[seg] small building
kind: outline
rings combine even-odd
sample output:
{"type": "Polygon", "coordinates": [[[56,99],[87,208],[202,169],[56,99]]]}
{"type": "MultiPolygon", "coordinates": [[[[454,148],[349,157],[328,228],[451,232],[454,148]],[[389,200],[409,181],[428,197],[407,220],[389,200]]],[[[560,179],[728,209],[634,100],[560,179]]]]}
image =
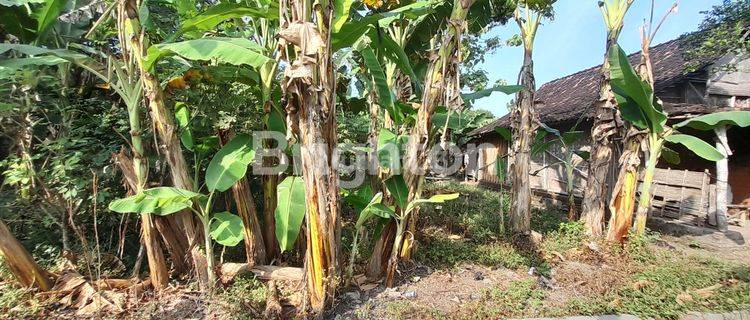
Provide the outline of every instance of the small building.
{"type": "MultiPolygon", "coordinates": [[[[663,102],[665,111],[669,114],[669,123],[675,123],[694,116],[720,111],[735,110],[750,110],[750,60],[727,57],[704,63],[693,72],[686,72],[688,63],[684,57],[687,44],[679,38],[653,47],[650,51],[654,73],[656,94],[663,102]],[[734,68],[724,68],[730,62],[734,68]]],[[[715,178],[716,164],[702,159],[688,150],[673,146],[680,155],[682,161],[677,165],[668,164],[664,159],[659,164],[655,179],[652,215],[681,220],[699,225],[714,224],[715,215],[715,178]]],[[[582,150],[589,148],[594,106],[599,97],[600,65],[552,81],[543,85],[538,89],[535,102],[540,121],[565,133],[573,128],[586,134],[575,143],[572,148],[582,150]]],[[[475,163],[472,178],[484,183],[495,184],[499,183],[497,161],[507,154],[508,144],[497,131],[498,127],[510,128],[510,119],[507,115],[469,133],[471,142],[476,145],[485,144],[469,163],[475,163]]],[[[731,198],[729,202],[740,208],[750,202],[750,128],[730,128],[728,132],[728,140],[733,153],[729,158],[729,181],[731,198]]],[[[532,156],[532,188],[539,192],[550,194],[565,194],[567,182],[564,166],[558,162],[564,154],[559,145],[532,156]]],[[[581,196],[586,182],[587,161],[576,155],[572,157],[575,165],[573,182],[575,195],[581,196]]],[[[608,179],[610,189],[614,184],[617,175],[619,154],[615,154],[608,179]]],[[[715,136],[713,132],[685,132],[695,135],[713,145],[715,136]]],[[[640,59],[640,52],[629,56],[631,64],[635,65],[640,59]]],[[[616,140],[614,146],[619,147],[616,140]]]]}

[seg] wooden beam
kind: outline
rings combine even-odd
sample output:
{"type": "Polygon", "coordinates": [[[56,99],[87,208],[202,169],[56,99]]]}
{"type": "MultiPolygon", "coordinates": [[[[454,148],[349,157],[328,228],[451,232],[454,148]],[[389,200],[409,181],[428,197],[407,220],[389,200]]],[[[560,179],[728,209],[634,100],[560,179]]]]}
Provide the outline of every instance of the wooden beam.
{"type": "Polygon", "coordinates": [[[273,280],[278,281],[302,281],[303,277],[303,272],[302,268],[273,266],[267,265],[257,265],[253,266],[247,263],[226,263],[221,266],[221,282],[225,284],[230,283],[237,277],[245,274],[252,273],[256,275],[259,279],[267,281],[273,280]]]}

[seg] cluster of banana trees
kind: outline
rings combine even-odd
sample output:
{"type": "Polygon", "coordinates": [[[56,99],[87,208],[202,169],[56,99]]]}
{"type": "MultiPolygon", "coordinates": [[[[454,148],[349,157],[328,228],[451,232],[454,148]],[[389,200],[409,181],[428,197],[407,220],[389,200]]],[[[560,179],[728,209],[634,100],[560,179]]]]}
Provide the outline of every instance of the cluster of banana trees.
{"type": "MultiPolygon", "coordinates": [[[[101,3],[96,13],[77,22],[89,26],[76,34],[60,19],[61,14],[82,14],[84,5],[55,0],[5,2],[2,8],[18,13],[19,29],[3,24],[1,75],[8,75],[27,70],[82,69],[96,78],[97,85],[112,92],[128,114],[128,148],[116,157],[130,194],[109,204],[111,212],[138,214],[151,282],[156,291],[167,286],[171,277],[193,276],[208,293],[216,286],[215,242],[226,247],[244,242],[248,264],[266,264],[285,257],[281,253],[303,247],[307,305],[317,315],[328,306],[343,275],[341,265],[341,213],[336,130],[338,80],[346,76],[362,84],[360,94],[366,96],[371,119],[369,155],[374,166],[364,187],[343,191],[347,202],[357,199],[367,204],[359,208],[358,234],[363,233],[366,222],[382,226],[368,273],[371,277],[386,277],[386,285],[393,286],[400,258],[409,258],[416,247],[418,207],[424,203],[437,203],[457,198],[457,194],[421,197],[429,151],[439,140],[446,144],[451,132],[464,132],[466,124],[487,120],[463,110],[464,104],[497,90],[510,94],[521,89],[517,86],[499,86],[468,95],[461,95],[460,66],[463,34],[481,32],[486,26],[507,20],[517,4],[513,1],[423,1],[369,5],[347,0],[315,2],[303,0],[219,2],[212,4],[179,1],[163,4],[180,18],[168,34],[155,27],[159,15],[147,1],[123,0],[101,3]],[[251,84],[253,97],[261,106],[261,130],[279,133],[288,144],[273,155],[259,152],[276,144],[268,135],[255,142],[249,132],[235,132],[236,127],[221,127],[201,136],[199,108],[180,98],[179,89],[218,78],[251,84]],[[262,174],[262,212],[257,212],[248,172],[252,164],[277,165],[294,155],[294,170],[262,174]],[[389,161],[382,157],[387,146],[393,146],[406,157],[389,161]],[[166,164],[168,175],[156,180],[153,157],[166,164]],[[154,133],[154,147],[143,135],[154,133]],[[24,17],[36,18],[27,27],[24,17]]],[[[50,289],[50,275],[39,268],[17,242],[1,248],[25,285],[34,283],[42,290],[50,289]]],[[[13,238],[3,225],[2,239],[13,238]]]]}
{"type": "MultiPolygon", "coordinates": [[[[543,19],[551,16],[552,1],[474,0],[359,3],[352,0],[261,0],[205,2],[175,1],[156,4],[135,0],[96,3],[102,7],[86,19],[87,6],[56,0],[20,0],[0,3],[16,19],[2,22],[0,76],[13,83],[15,74],[54,75],[64,83],[67,70],[81,69],[127,113],[127,147],[115,157],[129,192],[107,206],[111,212],[139,215],[142,247],[147,257],[150,282],[159,291],[173,279],[195,278],[207,293],[217,287],[215,244],[231,247],[243,243],[248,266],[288,260],[290,251],[304,252],[305,307],[320,316],[332,302],[339,283],[352,279],[361,238],[367,236],[375,240],[365,274],[374,281],[384,278],[387,286],[395,285],[400,261],[411,259],[419,238],[419,207],[426,203],[440,203],[457,198],[459,194],[423,195],[425,176],[436,165],[433,151],[444,154],[439,161],[450,162],[451,139],[488,120],[486,115],[467,110],[472,101],[496,91],[519,95],[511,112],[512,129],[502,135],[512,142],[509,160],[512,186],[509,225],[516,235],[530,232],[530,158],[556,144],[565,150],[565,157],[558,160],[568,172],[571,220],[577,217],[572,195],[573,155],[588,156],[572,147],[582,134],[574,130],[563,134],[537,121],[533,64],[534,38],[543,19]],[[461,80],[462,38],[513,18],[518,25],[525,54],[518,85],[497,86],[466,94],[461,80]],[[220,102],[232,95],[248,95],[252,105],[241,105],[236,112],[252,112],[258,123],[241,127],[209,106],[196,104],[187,91],[213,81],[221,81],[220,102]],[[339,146],[337,114],[356,99],[365,102],[369,121],[367,147],[339,146]],[[343,188],[339,182],[351,172],[339,172],[339,150],[367,156],[364,185],[343,188]],[[342,201],[356,210],[354,239],[348,265],[342,265],[342,201]],[[165,18],[154,6],[180,17],[165,29],[157,27],[165,18]],[[260,176],[260,200],[256,202],[250,173],[260,176]],[[240,84],[249,89],[239,94],[225,90],[240,84]],[[283,169],[269,172],[263,169],[276,166],[283,169]]],[[[670,126],[655,94],[647,53],[642,56],[643,71],[635,73],[616,43],[624,16],[633,0],[608,0],[601,4],[608,30],[607,57],[602,71],[601,94],[596,110],[590,171],[582,212],[591,235],[601,235],[604,208],[603,183],[618,122],[624,119],[630,123],[627,147],[632,150],[614,206],[610,232],[620,238],[631,225],[638,169],[643,169],[644,181],[637,210],[636,229],[642,232],[649,204],[654,167],[661,155],[674,154],[663,147],[666,142],[683,144],[709,160],[724,158],[720,152],[700,140],[677,132],[684,127],[707,129],[715,126],[750,125],[747,113],[713,114],[670,126]],[[646,168],[639,167],[639,150],[646,150],[646,168]]],[[[21,283],[49,290],[53,276],[40,268],[0,221],[0,249],[21,283]]],[[[8,179],[30,193],[35,189],[34,156],[29,152],[34,128],[26,113],[12,115],[23,128],[18,137],[20,175],[8,179]]],[[[32,105],[33,86],[16,99],[32,105]]]]}
{"type": "Polygon", "coordinates": [[[654,29],[653,20],[643,26],[640,61],[634,69],[627,56],[617,43],[625,15],[634,0],[612,0],[599,2],[607,30],[607,54],[603,65],[599,100],[596,106],[596,115],[591,133],[592,137],[591,155],[586,189],[584,193],[583,208],[581,220],[585,223],[587,232],[593,236],[602,236],[604,232],[605,205],[608,198],[606,176],[611,162],[614,137],[621,137],[623,151],[619,161],[618,179],[613,188],[609,204],[611,215],[607,232],[607,240],[624,242],[631,232],[636,235],[644,235],[652,197],[653,179],[657,164],[661,158],[671,163],[679,163],[679,155],[667,146],[671,144],[680,144],[697,155],[709,161],[720,161],[728,155],[698,138],[678,131],[685,128],[701,130],[711,130],[733,126],[745,127],[750,125],[750,112],[742,111],[720,112],[697,117],[673,125],[668,125],[668,114],[662,109],[662,103],[654,92],[654,78],[649,50],[653,38],[670,13],[676,11],[677,5],[672,5],[654,29]]]}

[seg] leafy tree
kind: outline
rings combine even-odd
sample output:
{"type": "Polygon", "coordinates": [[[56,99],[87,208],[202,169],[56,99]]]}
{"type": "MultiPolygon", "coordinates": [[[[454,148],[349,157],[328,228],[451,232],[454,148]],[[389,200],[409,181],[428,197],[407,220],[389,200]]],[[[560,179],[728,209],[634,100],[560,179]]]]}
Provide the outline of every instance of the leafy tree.
{"type": "MultiPolygon", "coordinates": [[[[750,52],[750,43],[748,36],[750,29],[750,3],[743,0],[724,0],[721,4],[713,6],[710,10],[702,12],[705,16],[697,32],[686,35],[683,39],[692,49],[688,50],[686,56],[691,60],[686,71],[694,71],[705,62],[726,54],[742,55],[750,52]]],[[[731,64],[724,67],[732,68],[731,64]]]]}

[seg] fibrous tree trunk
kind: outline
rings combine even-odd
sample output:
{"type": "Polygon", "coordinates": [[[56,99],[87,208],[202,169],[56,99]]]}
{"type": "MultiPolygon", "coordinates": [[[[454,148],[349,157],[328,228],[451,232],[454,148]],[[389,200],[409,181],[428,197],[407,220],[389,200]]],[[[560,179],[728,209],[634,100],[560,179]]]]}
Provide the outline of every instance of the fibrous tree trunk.
{"type": "MultiPolygon", "coordinates": [[[[381,109],[377,103],[377,96],[376,91],[371,91],[368,97],[370,104],[369,109],[370,123],[368,139],[369,145],[374,149],[370,156],[370,164],[372,171],[378,173],[371,176],[372,190],[379,190],[387,195],[387,188],[381,183],[388,176],[388,171],[380,168],[378,162],[376,150],[379,133],[378,128],[380,118],[381,109]]],[[[381,233],[375,245],[370,259],[367,266],[366,274],[368,278],[374,280],[380,278],[386,270],[389,257],[392,250],[395,234],[396,222],[390,219],[383,228],[381,233]]],[[[399,73],[395,65],[388,64],[386,65],[388,85],[397,93],[398,100],[406,104],[412,92],[411,84],[408,77],[399,73]]],[[[382,110],[382,128],[393,130],[394,122],[389,114],[388,110],[382,110]]]]}
{"type": "Polygon", "coordinates": [[[249,183],[247,179],[243,178],[232,187],[232,191],[239,216],[242,218],[244,226],[244,239],[246,252],[247,262],[252,265],[259,264],[264,264],[266,261],[266,248],[263,239],[261,228],[257,216],[254,198],[251,192],[249,183]]]}
{"type": "Polygon", "coordinates": [[[633,214],[635,206],[636,192],[638,184],[638,171],[641,162],[640,158],[641,140],[640,134],[635,128],[629,127],[627,135],[624,144],[625,148],[619,160],[620,169],[609,206],[611,215],[606,239],[623,243],[631,228],[633,223],[633,214]]]}
{"type": "MultiPolygon", "coordinates": [[[[263,100],[264,119],[263,126],[264,130],[269,131],[273,129],[271,121],[273,113],[276,112],[282,113],[276,108],[279,108],[272,96],[273,83],[275,83],[278,70],[278,62],[280,58],[280,50],[275,50],[278,46],[278,41],[269,20],[261,20],[260,32],[267,48],[276,53],[274,62],[264,66],[260,73],[261,83],[261,92],[263,100]]],[[[280,249],[275,234],[275,211],[278,199],[277,194],[277,190],[279,178],[279,173],[274,172],[261,175],[261,180],[263,195],[263,226],[262,233],[266,251],[266,260],[270,262],[280,256],[280,249]]],[[[267,157],[262,160],[265,167],[271,167],[278,164],[279,159],[272,157],[267,157]]],[[[265,148],[273,148],[273,141],[267,139],[262,142],[265,148]]]]}
{"type": "MultiPolygon", "coordinates": [[[[147,99],[151,117],[159,142],[159,146],[166,161],[169,165],[172,183],[175,187],[187,190],[194,190],[194,186],[190,176],[190,171],[182,151],[173,115],[167,106],[159,81],[153,73],[145,68],[144,56],[148,47],[148,38],[142,30],[139,19],[139,4],[137,0],[124,0],[122,13],[126,26],[132,33],[128,35],[126,43],[136,60],[139,70],[144,92],[147,99]]],[[[203,235],[197,225],[192,213],[186,211],[176,214],[178,223],[184,232],[188,242],[192,259],[192,266],[199,283],[205,287],[208,281],[208,275],[206,269],[206,258],[197,245],[203,239],[203,235]]]]}
{"type": "MultiPolygon", "coordinates": [[[[132,158],[127,157],[124,152],[116,156],[117,162],[129,184],[130,190],[136,194],[142,192],[145,186],[148,173],[148,163],[144,156],[145,155],[142,137],[142,129],[140,115],[140,101],[126,101],[130,129],[132,158]]],[[[164,254],[157,233],[157,227],[156,218],[150,214],[141,214],[141,240],[146,250],[151,282],[155,290],[160,290],[166,287],[169,281],[169,274],[164,254]]],[[[161,218],[159,233],[163,233],[165,242],[173,254],[185,252],[174,234],[174,218],[161,218]]],[[[130,67],[133,57],[126,44],[133,35],[126,31],[126,20],[123,15],[118,21],[119,33],[123,48],[123,61],[130,67]]],[[[122,16],[126,10],[124,2],[120,2],[118,13],[122,16]]],[[[182,260],[179,255],[175,261],[176,268],[183,268],[182,260]]],[[[136,83],[136,79],[128,78],[127,82],[136,83]]],[[[138,77],[128,73],[128,77],[138,77]]],[[[139,270],[134,270],[134,274],[138,274],[139,270]]],[[[120,79],[117,81],[126,81],[126,79],[120,79]]]]}
{"type": "MultiPolygon", "coordinates": [[[[613,189],[609,207],[611,214],[607,235],[607,240],[623,243],[633,225],[633,214],[635,206],[636,192],[638,186],[639,174],[638,170],[641,163],[641,153],[642,145],[647,137],[640,131],[630,123],[626,123],[627,132],[624,137],[623,146],[624,148],[619,160],[620,170],[618,175],[618,179],[613,189]]],[[[642,42],[642,49],[640,62],[638,66],[639,76],[653,87],[653,75],[651,69],[649,54],[649,50],[650,38],[644,32],[642,42]]]]}
{"type": "MultiPolygon", "coordinates": [[[[266,248],[264,243],[261,229],[257,215],[254,197],[253,197],[247,177],[243,177],[233,185],[231,189],[237,212],[243,222],[244,231],[243,235],[247,262],[251,267],[257,264],[264,264],[266,261],[266,248]]],[[[231,132],[220,133],[222,144],[228,143],[235,135],[231,132]]]]}
{"type": "MultiPolygon", "coordinates": [[[[605,205],[607,197],[607,175],[611,165],[613,154],[612,140],[617,136],[621,122],[615,98],[610,83],[610,65],[605,52],[605,58],[601,69],[600,94],[595,106],[595,116],[591,134],[592,142],[589,163],[588,175],[583,197],[581,217],[584,223],[587,234],[597,237],[602,236],[605,211],[605,205]]],[[[619,33],[619,29],[609,32],[606,48],[607,54],[616,43],[619,33]]]]}
{"type": "Polygon", "coordinates": [[[275,234],[275,211],[277,204],[277,197],[278,175],[265,175],[260,179],[262,180],[263,196],[263,230],[262,232],[266,249],[266,259],[269,261],[278,257],[279,255],[279,246],[275,234]]]}
{"type": "Polygon", "coordinates": [[[301,153],[301,164],[305,187],[306,209],[306,240],[305,273],[307,292],[307,303],[316,317],[321,317],[326,306],[331,304],[339,279],[338,259],[340,246],[340,223],[338,197],[338,174],[333,152],[336,147],[335,82],[330,39],[333,14],[333,3],[329,1],[295,0],[284,0],[280,6],[280,45],[295,53],[295,58],[283,53],[282,57],[289,65],[282,80],[282,90],[288,103],[287,108],[290,117],[297,121],[299,130],[298,135],[301,153]]]}
{"type": "MultiPolygon", "coordinates": [[[[147,168],[143,154],[143,148],[141,136],[140,121],[138,115],[137,106],[128,106],[131,131],[132,159],[123,152],[119,154],[115,155],[116,161],[126,180],[130,189],[135,194],[142,192],[146,181],[145,180],[147,168]]],[[[149,275],[154,289],[158,291],[166,287],[169,280],[169,276],[166,261],[156,233],[158,229],[155,225],[154,218],[151,214],[141,214],[141,241],[146,250],[149,269],[149,275]]],[[[137,276],[139,270],[135,269],[133,273],[137,276]]]]}
{"type": "Polygon", "coordinates": [[[525,88],[518,93],[515,107],[511,114],[513,133],[514,138],[511,148],[513,161],[510,170],[512,175],[511,196],[511,205],[509,217],[509,224],[511,231],[515,234],[525,234],[531,231],[530,221],[531,215],[531,189],[530,182],[531,148],[535,130],[537,126],[535,122],[536,116],[534,105],[535,87],[535,82],[533,70],[532,50],[525,50],[523,66],[520,73],[520,84],[525,88]]]}
{"type": "MultiPolygon", "coordinates": [[[[441,46],[428,68],[425,78],[421,104],[417,112],[417,119],[410,133],[404,167],[405,171],[405,180],[408,187],[408,202],[412,201],[421,197],[427,162],[428,149],[435,143],[431,136],[432,117],[437,107],[441,102],[450,101],[454,98],[451,92],[447,92],[447,83],[455,80],[459,73],[458,64],[461,36],[468,12],[474,1],[470,0],[455,0],[446,30],[441,40],[441,46]]],[[[397,223],[395,238],[386,272],[386,286],[394,285],[396,271],[398,267],[400,253],[410,251],[413,245],[409,242],[403,248],[404,230],[414,230],[417,222],[416,215],[404,217],[405,226],[397,223]]],[[[413,232],[408,238],[413,240],[413,232]]]]}
{"type": "Polygon", "coordinates": [[[53,282],[50,278],[48,273],[40,267],[29,253],[13,235],[3,221],[0,219],[0,253],[2,254],[6,264],[19,283],[25,287],[36,287],[42,291],[47,291],[52,287],[53,282]]]}
{"type": "MultiPolygon", "coordinates": [[[[612,213],[607,238],[612,241],[624,242],[631,228],[636,195],[636,189],[638,185],[638,170],[641,162],[640,157],[641,153],[648,155],[646,171],[643,178],[644,181],[636,214],[635,230],[639,235],[644,233],[648,210],[650,206],[651,182],[653,178],[653,172],[659,159],[661,147],[658,139],[654,139],[653,134],[638,130],[632,123],[626,123],[627,133],[624,137],[624,150],[620,158],[620,170],[617,182],[614,187],[610,207],[612,213]]],[[[656,32],[644,26],[641,30],[641,47],[640,62],[638,66],[638,76],[654,90],[654,76],[650,56],[650,45],[656,32]]],[[[663,18],[662,22],[677,7],[676,2],[663,18]]]]}

